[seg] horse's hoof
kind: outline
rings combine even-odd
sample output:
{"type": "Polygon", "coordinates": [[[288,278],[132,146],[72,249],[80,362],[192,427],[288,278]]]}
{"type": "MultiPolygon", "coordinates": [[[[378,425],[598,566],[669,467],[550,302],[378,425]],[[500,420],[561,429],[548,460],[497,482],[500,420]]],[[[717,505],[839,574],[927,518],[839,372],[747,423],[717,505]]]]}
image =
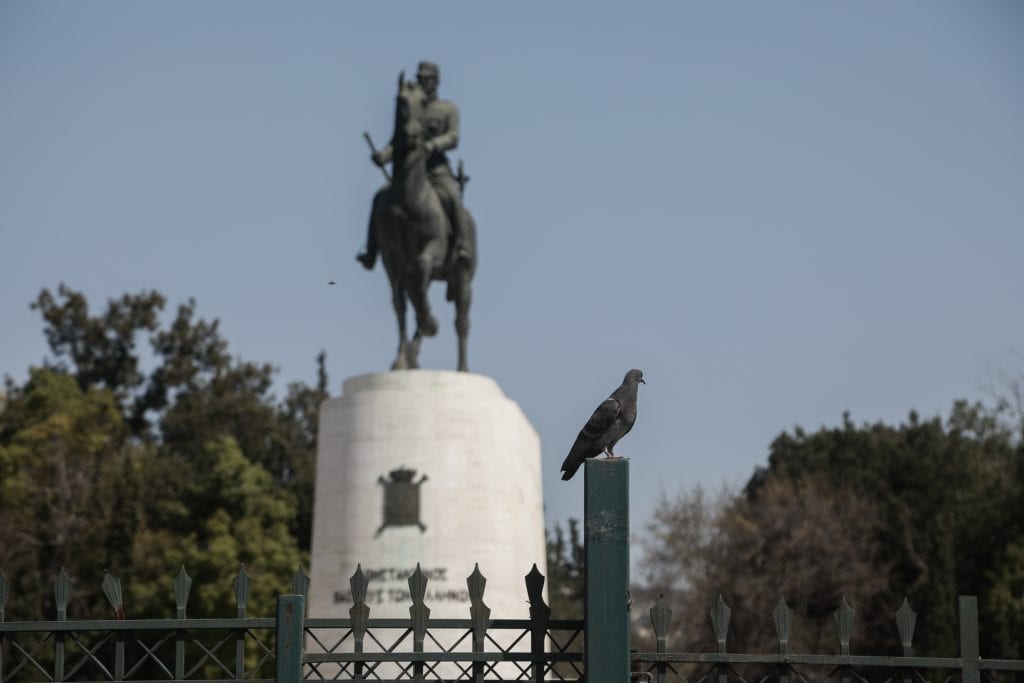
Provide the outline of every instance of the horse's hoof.
{"type": "Polygon", "coordinates": [[[420,329],[424,336],[432,337],[436,335],[439,329],[437,320],[430,314],[420,327],[420,329]]]}

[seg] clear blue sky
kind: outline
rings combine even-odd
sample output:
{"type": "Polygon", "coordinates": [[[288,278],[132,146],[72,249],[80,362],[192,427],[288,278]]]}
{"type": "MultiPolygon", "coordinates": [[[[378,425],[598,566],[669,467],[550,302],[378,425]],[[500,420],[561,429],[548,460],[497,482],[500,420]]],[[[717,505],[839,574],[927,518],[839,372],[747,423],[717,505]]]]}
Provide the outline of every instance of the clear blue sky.
{"type": "MultiPolygon", "coordinates": [[[[381,181],[360,133],[389,138],[396,76],[426,57],[442,65],[441,94],[458,102],[462,115],[461,157],[473,177],[466,198],[479,223],[481,262],[475,287],[470,356],[472,370],[494,377],[521,406],[542,437],[549,522],[582,514],[582,481],[559,482],[558,466],[582,423],[631,366],[646,371],[637,426],[617,450],[632,458],[633,525],[639,529],[659,492],[745,481],[780,430],[836,424],[847,409],[856,423],[944,413],[957,397],[982,398],[990,361],[1024,345],[1024,2],[1006,2],[404,3],[304,2],[4,2],[0,11],[0,371],[19,379],[47,353],[39,319],[27,306],[41,288],[66,283],[85,292],[96,309],[123,292],[157,289],[174,304],[195,296],[202,316],[219,319],[235,354],[280,366],[280,382],[315,380],[315,354],[325,349],[334,393],[345,377],[389,367],[397,334],[383,273],[365,273],[352,259],[363,240],[371,194],[381,181]]],[[[426,367],[454,368],[452,312],[437,285],[432,295],[444,328],[423,350],[426,367]]]]}

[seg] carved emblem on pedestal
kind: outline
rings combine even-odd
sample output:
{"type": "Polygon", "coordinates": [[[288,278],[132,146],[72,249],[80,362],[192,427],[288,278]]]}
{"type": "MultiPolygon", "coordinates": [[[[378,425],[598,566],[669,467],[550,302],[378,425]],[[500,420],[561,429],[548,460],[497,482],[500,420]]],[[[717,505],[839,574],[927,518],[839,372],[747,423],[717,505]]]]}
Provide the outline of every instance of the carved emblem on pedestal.
{"type": "Polygon", "coordinates": [[[429,479],[425,474],[417,481],[413,481],[417,471],[402,467],[389,472],[389,480],[382,476],[378,478],[378,483],[383,486],[384,499],[383,504],[383,522],[376,532],[375,538],[386,528],[392,526],[418,526],[421,532],[425,532],[426,527],[420,520],[420,485],[429,479]]]}

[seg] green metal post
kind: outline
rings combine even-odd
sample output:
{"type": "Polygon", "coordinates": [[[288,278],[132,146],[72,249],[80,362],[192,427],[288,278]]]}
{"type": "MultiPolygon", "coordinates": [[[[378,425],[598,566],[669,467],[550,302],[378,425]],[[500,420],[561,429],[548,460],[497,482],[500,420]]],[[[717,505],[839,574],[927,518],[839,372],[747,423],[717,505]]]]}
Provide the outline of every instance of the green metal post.
{"type": "Polygon", "coordinates": [[[609,459],[595,458],[587,460],[585,465],[584,540],[586,568],[585,637],[585,675],[588,683],[625,683],[630,680],[629,565],[628,460],[620,458],[609,459]]]}
{"type": "Polygon", "coordinates": [[[276,617],[276,669],[275,682],[280,683],[300,683],[302,679],[302,649],[304,626],[304,597],[300,595],[283,595],[278,597],[276,617]]]}
{"type": "Polygon", "coordinates": [[[960,651],[962,683],[980,683],[980,657],[977,596],[959,596],[958,605],[960,651]]]}

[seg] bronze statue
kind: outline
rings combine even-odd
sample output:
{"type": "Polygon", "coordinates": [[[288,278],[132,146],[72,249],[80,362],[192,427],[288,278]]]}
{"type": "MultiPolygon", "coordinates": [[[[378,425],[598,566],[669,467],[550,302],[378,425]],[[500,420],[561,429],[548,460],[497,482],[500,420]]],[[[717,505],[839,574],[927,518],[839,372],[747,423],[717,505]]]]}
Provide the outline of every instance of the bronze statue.
{"type": "Polygon", "coordinates": [[[476,256],[475,224],[471,215],[462,205],[460,182],[453,175],[445,152],[456,147],[458,140],[458,110],[452,102],[438,99],[439,70],[435,64],[421,61],[416,82],[406,82],[400,74],[393,134],[390,143],[370,157],[379,166],[392,161],[393,178],[374,196],[368,229],[366,250],[356,257],[365,267],[372,270],[379,252],[391,285],[393,302],[399,325],[399,350],[391,369],[417,368],[419,347],[423,336],[435,336],[438,326],[430,310],[427,294],[430,279],[447,281],[447,299],[454,302],[456,309],[455,327],[458,335],[458,370],[468,371],[466,347],[469,328],[470,284],[475,270],[476,256]],[[416,311],[417,328],[411,341],[407,337],[405,317],[407,299],[416,311]]]}

